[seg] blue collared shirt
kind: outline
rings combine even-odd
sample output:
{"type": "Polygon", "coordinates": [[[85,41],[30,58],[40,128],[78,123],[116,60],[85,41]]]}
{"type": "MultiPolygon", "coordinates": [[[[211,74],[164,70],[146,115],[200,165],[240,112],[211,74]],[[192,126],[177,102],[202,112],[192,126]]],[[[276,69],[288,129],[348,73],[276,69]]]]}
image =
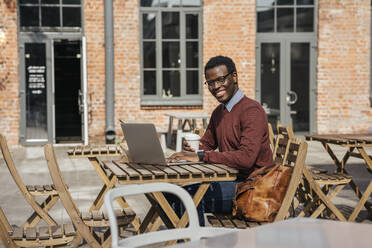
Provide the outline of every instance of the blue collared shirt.
{"type": "Polygon", "coordinates": [[[244,96],[243,92],[239,89],[238,90],[225,106],[225,108],[229,111],[227,112],[231,112],[232,109],[244,96]]]}

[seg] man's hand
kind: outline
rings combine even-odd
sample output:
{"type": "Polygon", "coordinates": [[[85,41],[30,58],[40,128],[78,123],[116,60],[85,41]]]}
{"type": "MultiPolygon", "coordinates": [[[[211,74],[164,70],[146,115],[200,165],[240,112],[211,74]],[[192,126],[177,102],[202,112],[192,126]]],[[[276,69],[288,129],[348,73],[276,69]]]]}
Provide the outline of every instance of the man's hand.
{"type": "Polygon", "coordinates": [[[189,152],[194,152],[196,151],[192,148],[191,148],[190,144],[186,141],[184,139],[183,144],[183,150],[189,152]]]}
{"type": "Polygon", "coordinates": [[[198,155],[194,152],[193,152],[183,151],[185,152],[180,152],[172,154],[167,160],[168,164],[170,162],[176,162],[182,160],[184,160],[192,162],[198,162],[199,160],[199,159],[198,155]]]}

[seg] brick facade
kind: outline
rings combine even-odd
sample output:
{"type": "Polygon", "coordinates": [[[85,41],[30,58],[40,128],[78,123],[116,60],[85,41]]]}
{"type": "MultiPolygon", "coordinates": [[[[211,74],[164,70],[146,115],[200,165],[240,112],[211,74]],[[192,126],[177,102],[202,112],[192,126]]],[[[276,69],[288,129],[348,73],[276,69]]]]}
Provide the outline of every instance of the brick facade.
{"type": "Polygon", "coordinates": [[[317,105],[317,131],[320,133],[333,133],[340,132],[346,133],[365,132],[372,129],[372,111],[369,100],[370,76],[370,44],[371,36],[370,32],[371,18],[371,0],[365,0],[356,1],[352,0],[320,0],[318,6],[319,6],[318,23],[318,54],[317,77],[318,94],[317,105]]]}
{"type": "Polygon", "coordinates": [[[17,32],[17,15],[16,0],[9,0],[7,1],[0,1],[0,30],[3,34],[0,43],[0,133],[6,135],[10,144],[18,144],[19,136],[19,120],[20,116],[19,97],[18,63],[17,32]]]}
{"type": "MultiPolygon", "coordinates": [[[[218,103],[210,94],[207,88],[204,87],[203,106],[197,107],[141,107],[140,102],[140,52],[139,13],[137,0],[130,0],[122,2],[114,1],[114,21],[115,69],[115,123],[119,123],[119,119],[127,120],[131,121],[136,120],[153,122],[158,126],[165,130],[168,124],[168,118],[163,114],[171,112],[181,112],[186,110],[189,112],[204,112],[211,113],[214,108],[218,103]]],[[[204,1],[203,12],[203,64],[205,64],[210,57],[222,54],[233,57],[236,63],[239,74],[240,88],[249,96],[254,96],[255,65],[255,1],[234,0],[229,2],[229,6],[226,6],[226,2],[209,0],[211,1],[204,1]],[[223,23],[218,24],[218,20],[224,20],[223,23]]],[[[95,136],[98,135],[93,129],[89,128],[90,135],[95,136]]],[[[118,124],[115,129],[120,136],[122,133],[118,124]]],[[[100,132],[104,131],[104,126],[100,126],[100,132]]],[[[99,115],[105,115],[103,110],[99,115]]]]}
{"type": "MultiPolygon", "coordinates": [[[[370,0],[318,0],[318,22],[317,87],[317,131],[321,133],[336,132],[364,132],[372,129],[372,110],[369,104],[370,70],[370,35],[371,11],[370,0]]],[[[114,6],[115,92],[115,124],[119,124],[119,119],[132,121],[136,120],[152,122],[165,130],[169,122],[164,113],[188,111],[211,113],[218,103],[210,94],[207,88],[203,87],[203,106],[183,106],[174,107],[168,106],[140,107],[140,55],[139,0],[127,0],[125,1],[113,1],[114,6]]],[[[239,85],[244,93],[253,98],[255,94],[256,54],[255,55],[256,25],[255,0],[231,0],[227,1],[203,0],[203,19],[203,52],[203,66],[210,57],[221,54],[232,57],[236,63],[239,77],[239,85]]],[[[105,129],[105,79],[104,36],[104,0],[90,0],[84,2],[84,32],[87,42],[87,62],[88,92],[90,101],[89,136],[91,142],[103,142],[105,129]]],[[[1,44],[0,63],[0,132],[5,133],[11,144],[17,144],[19,139],[19,121],[20,115],[18,99],[19,93],[17,39],[17,17],[15,0],[0,1],[0,24],[6,35],[6,44],[1,44]]],[[[116,125],[117,135],[122,136],[120,126],[116,125]]]]}
{"type": "Polygon", "coordinates": [[[86,46],[87,52],[86,56],[87,60],[87,70],[88,92],[88,98],[90,102],[89,107],[90,112],[89,119],[89,136],[98,136],[96,137],[104,136],[105,130],[105,62],[104,31],[104,6],[102,0],[92,0],[88,1],[84,1],[84,33],[86,37],[86,46]]]}

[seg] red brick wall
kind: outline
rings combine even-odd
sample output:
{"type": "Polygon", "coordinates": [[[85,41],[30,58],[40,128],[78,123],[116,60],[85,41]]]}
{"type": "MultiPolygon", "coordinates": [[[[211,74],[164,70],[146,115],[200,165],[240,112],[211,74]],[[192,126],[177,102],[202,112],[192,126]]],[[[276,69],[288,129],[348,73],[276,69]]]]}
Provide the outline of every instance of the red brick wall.
{"type": "MultiPolygon", "coordinates": [[[[115,123],[118,124],[120,119],[133,121],[134,120],[153,122],[162,129],[166,129],[168,124],[168,118],[163,114],[171,112],[205,112],[210,113],[218,103],[214,98],[210,96],[208,89],[204,87],[204,99],[203,106],[197,107],[141,107],[140,102],[140,52],[139,15],[139,0],[114,1],[115,51],[115,123]]],[[[210,57],[222,54],[232,57],[236,63],[239,74],[239,78],[240,86],[244,93],[250,96],[254,96],[255,65],[255,1],[236,0],[230,1],[210,1],[204,1],[203,12],[203,64],[205,64],[210,57]]],[[[116,125],[117,134],[122,135],[120,125],[116,125]]],[[[93,135],[100,134],[91,129],[89,134],[93,135]]],[[[104,126],[101,126],[100,130],[104,131],[104,126]]],[[[98,127],[101,123],[93,124],[98,127]]]]}
{"type": "MultiPolygon", "coordinates": [[[[238,73],[238,80],[240,89],[249,97],[254,98],[255,80],[255,51],[256,29],[256,23],[255,0],[237,0],[223,1],[205,0],[203,8],[203,67],[209,58],[218,55],[223,55],[231,57],[234,61],[236,65],[238,73]]],[[[207,88],[204,88],[204,107],[207,112],[211,112],[218,103],[210,94],[207,88]]]]}
{"type": "Polygon", "coordinates": [[[18,97],[19,93],[18,72],[17,27],[17,14],[15,0],[10,0],[6,1],[0,1],[0,27],[0,32],[5,32],[5,38],[4,42],[0,42],[0,133],[6,136],[10,145],[18,144],[19,136],[19,104],[18,97]]]}
{"type": "MultiPolygon", "coordinates": [[[[318,89],[317,112],[317,130],[322,133],[331,132],[361,132],[372,128],[372,111],[369,106],[370,58],[370,0],[319,0],[318,45],[317,75],[318,89]]],[[[149,121],[164,129],[168,126],[168,120],[163,114],[170,112],[180,112],[189,111],[210,113],[218,103],[203,85],[203,106],[197,107],[140,107],[140,48],[139,25],[139,0],[127,0],[114,2],[115,86],[115,116],[116,132],[121,135],[118,119],[128,120],[149,121]]],[[[219,1],[203,0],[203,66],[210,57],[222,54],[232,57],[236,63],[239,77],[239,84],[242,91],[250,97],[254,98],[255,78],[255,45],[256,33],[255,0],[223,0],[219,1]]],[[[105,82],[104,49],[104,0],[99,0],[84,1],[84,32],[87,39],[87,57],[88,89],[91,99],[89,134],[92,142],[104,140],[105,122],[105,82]]],[[[0,58],[4,63],[0,65],[0,82],[7,77],[6,83],[1,83],[0,96],[0,132],[6,134],[11,144],[18,144],[19,134],[18,69],[17,34],[17,17],[15,0],[0,1],[0,24],[5,26],[6,43],[1,45],[0,58]]]]}
{"type": "Polygon", "coordinates": [[[87,71],[88,91],[90,102],[89,112],[90,110],[88,131],[91,138],[98,137],[104,137],[105,129],[105,78],[104,35],[104,7],[103,0],[90,0],[88,1],[84,1],[84,33],[86,37],[87,55],[86,53],[87,61],[87,71]]]}
{"type": "Polygon", "coordinates": [[[371,37],[370,32],[370,8],[371,3],[370,0],[319,0],[318,45],[318,63],[317,67],[318,71],[317,75],[318,89],[317,116],[317,129],[319,133],[341,132],[345,133],[362,132],[372,129],[372,109],[369,104],[370,70],[370,41],[371,37]]]}

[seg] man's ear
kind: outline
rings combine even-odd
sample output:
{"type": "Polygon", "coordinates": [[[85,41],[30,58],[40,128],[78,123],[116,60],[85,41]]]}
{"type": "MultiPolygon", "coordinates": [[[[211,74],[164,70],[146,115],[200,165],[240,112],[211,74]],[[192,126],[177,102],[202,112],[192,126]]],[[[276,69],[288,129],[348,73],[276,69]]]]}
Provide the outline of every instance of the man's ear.
{"type": "Polygon", "coordinates": [[[237,72],[233,72],[232,75],[235,85],[236,84],[238,83],[238,76],[237,72]]]}

